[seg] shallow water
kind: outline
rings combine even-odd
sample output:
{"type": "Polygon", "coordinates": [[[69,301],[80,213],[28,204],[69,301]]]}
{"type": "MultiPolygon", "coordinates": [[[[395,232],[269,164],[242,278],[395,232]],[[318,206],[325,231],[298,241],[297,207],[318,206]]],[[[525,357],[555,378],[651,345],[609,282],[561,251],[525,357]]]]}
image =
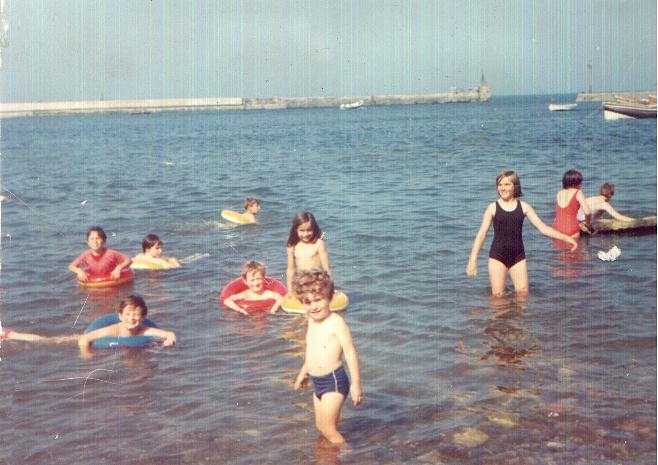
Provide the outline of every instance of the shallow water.
{"type": "Polygon", "coordinates": [[[0,416],[3,420],[0,463],[232,463],[338,463],[373,464],[426,463],[551,463],[646,464],[656,459],[656,236],[599,236],[583,240],[578,253],[559,252],[527,222],[524,235],[532,292],[525,303],[508,296],[493,301],[489,296],[486,260],[491,232],[480,255],[478,278],[466,280],[463,269],[485,206],[495,199],[494,177],[503,167],[519,171],[525,198],[548,224],[552,221],[553,199],[565,169],[579,168],[585,175],[584,191],[591,196],[604,180],[616,183],[615,208],[632,216],[656,213],[656,120],[604,122],[596,104],[580,104],[576,112],[547,112],[549,98],[496,98],[487,104],[373,107],[348,112],[331,109],[237,112],[191,112],[44,117],[2,120],[2,179],[11,199],[2,208],[2,324],[14,329],[55,335],[80,331],[93,319],[112,310],[124,295],[135,292],[145,296],[152,320],[178,334],[176,348],[102,353],[89,360],[79,358],[75,347],[2,342],[0,416]],[[338,453],[315,439],[310,391],[294,392],[291,383],[302,361],[303,318],[290,315],[248,319],[218,308],[217,294],[249,258],[266,262],[271,276],[282,277],[285,269],[285,244],[293,215],[304,208],[313,212],[324,230],[337,283],[352,300],[346,315],[359,350],[366,400],[362,408],[344,407],[342,429],[352,449],[338,453]],[[191,258],[184,268],[167,272],[139,272],[134,285],[92,294],[77,286],[65,266],[83,250],[86,227],[100,223],[109,235],[108,245],[133,256],[146,232],[158,233],[168,254],[191,258]],[[219,221],[221,208],[239,209],[246,195],[264,201],[259,225],[231,229],[219,221]],[[600,262],[595,254],[616,244],[623,253],[616,262],[600,262]]]}

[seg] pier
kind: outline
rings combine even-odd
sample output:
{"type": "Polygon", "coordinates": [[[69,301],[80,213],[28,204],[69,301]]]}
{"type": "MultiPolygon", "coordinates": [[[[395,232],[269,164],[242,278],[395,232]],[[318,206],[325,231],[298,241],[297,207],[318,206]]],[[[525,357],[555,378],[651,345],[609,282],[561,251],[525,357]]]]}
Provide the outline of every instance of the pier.
{"type": "Polygon", "coordinates": [[[230,110],[255,110],[338,107],[342,104],[349,104],[361,100],[364,106],[459,103],[486,102],[491,98],[491,88],[484,83],[479,86],[468,90],[455,90],[442,93],[426,94],[380,95],[345,97],[289,97],[255,98],[228,97],[208,98],[132,100],[72,101],[62,102],[0,103],[0,118],[70,114],[120,112],[139,114],[168,111],[215,110],[219,111],[230,110]]]}

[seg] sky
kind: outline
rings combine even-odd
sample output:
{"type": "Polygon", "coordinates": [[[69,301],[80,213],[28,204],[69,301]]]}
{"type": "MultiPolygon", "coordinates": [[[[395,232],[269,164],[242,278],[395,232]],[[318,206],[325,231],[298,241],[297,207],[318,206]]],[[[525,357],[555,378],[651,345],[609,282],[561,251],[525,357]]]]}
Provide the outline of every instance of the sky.
{"type": "Polygon", "coordinates": [[[656,0],[329,0],[203,0],[5,0],[9,28],[7,48],[3,49],[0,88],[3,102],[230,97],[356,96],[445,92],[453,88],[464,89],[479,85],[482,72],[494,95],[574,93],[588,90],[601,91],[647,90],[656,89],[656,0]]]}

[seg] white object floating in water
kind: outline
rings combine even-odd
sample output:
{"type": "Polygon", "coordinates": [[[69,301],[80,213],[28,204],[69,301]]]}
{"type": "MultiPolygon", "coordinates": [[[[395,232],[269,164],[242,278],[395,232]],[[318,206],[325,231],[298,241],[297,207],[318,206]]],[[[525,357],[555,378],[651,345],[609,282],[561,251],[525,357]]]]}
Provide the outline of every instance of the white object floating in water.
{"type": "Polygon", "coordinates": [[[163,164],[167,166],[172,166],[175,164],[171,161],[164,161],[163,164]]]}
{"type": "Polygon", "coordinates": [[[620,250],[617,246],[613,246],[608,252],[600,251],[599,251],[597,255],[600,260],[605,261],[614,261],[621,255],[621,251],[620,250]]]}
{"type": "Polygon", "coordinates": [[[88,200],[84,200],[81,202],[80,203],[81,206],[85,206],[87,204],[88,200]]]}

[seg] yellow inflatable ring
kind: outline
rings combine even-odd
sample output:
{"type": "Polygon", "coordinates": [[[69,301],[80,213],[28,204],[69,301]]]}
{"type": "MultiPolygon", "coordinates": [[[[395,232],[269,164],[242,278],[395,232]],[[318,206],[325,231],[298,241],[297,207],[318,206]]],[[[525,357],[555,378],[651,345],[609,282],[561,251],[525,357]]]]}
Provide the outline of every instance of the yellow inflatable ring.
{"type": "Polygon", "coordinates": [[[233,223],[242,225],[245,224],[249,224],[252,222],[245,220],[245,219],[242,213],[237,212],[232,210],[221,210],[221,217],[226,220],[233,223]]]}
{"type": "Polygon", "coordinates": [[[167,270],[171,268],[163,265],[139,261],[133,261],[130,266],[131,269],[138,270],[167,270]]]}
{"type": "MultiPolygon", "coordinates": [[[[281,305],[281,308],[288,313],[295,313],[302,314],[306,313],[302,303],[294,295],[290,295],[285,298],[281,305]]],[[[348,306],[349,302],[348,296],[344,293],[342,291],[336,290],[330,304],[330,311],[342,311],[348,306]]]]}

